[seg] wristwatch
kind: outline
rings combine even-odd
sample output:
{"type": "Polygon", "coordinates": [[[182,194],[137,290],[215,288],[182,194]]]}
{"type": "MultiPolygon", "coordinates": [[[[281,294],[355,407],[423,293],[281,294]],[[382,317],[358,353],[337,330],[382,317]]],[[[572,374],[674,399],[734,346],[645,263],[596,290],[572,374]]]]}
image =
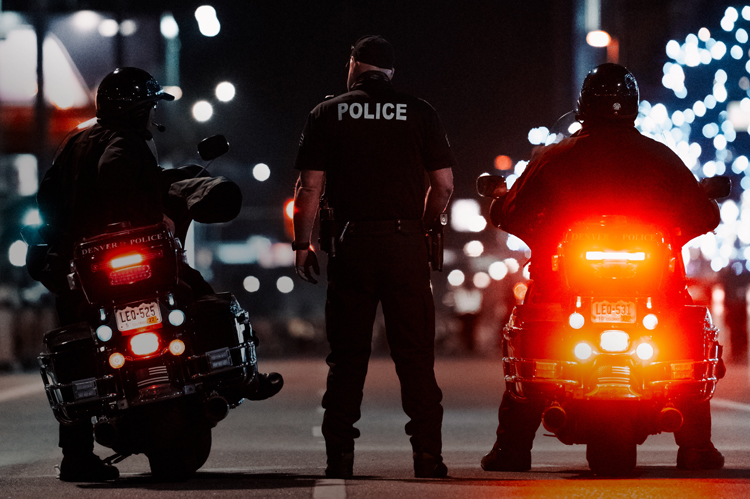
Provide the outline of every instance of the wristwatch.
{"type": "Polygon", "coordinates": [[[309,249],[310,244],[309,242],[299,243],[292,241],[291,244],[293,250],[296,251],[301,250],[305,250],[309,249]]]}

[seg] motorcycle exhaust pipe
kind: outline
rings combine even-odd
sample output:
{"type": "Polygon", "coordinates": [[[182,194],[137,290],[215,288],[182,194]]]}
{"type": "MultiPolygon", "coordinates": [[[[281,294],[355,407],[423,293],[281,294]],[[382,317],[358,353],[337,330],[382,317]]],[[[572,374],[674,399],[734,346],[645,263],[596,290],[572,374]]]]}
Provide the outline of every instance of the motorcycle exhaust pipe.
{"type": "Polygon", "coordinates": [[[674,432],[680,429],[683,423],[683,415],[679,410],[672,406],[667,406],[662,409],[659,415],[659,424],[662,432],[674,432]]]}
{"type": "Polygon", "coordinates": [[[119,431],[114,420],[104,420],[98,422],[94,427],[94,436],[96,441],[100,444],[106,447],[113,447],[118,441],[120,437],[119,431]]]}
{"type": "Polygon", "coordinates": [[[548,431],[555,433],[564,427],[568,421],[568,417],[566,412],[558,403],[554,403],[545,410],[542,416],[543,427],[548,431]]]}
{"type": "Polygon", "coordinates": [[[203,404],[203,411],[206,418],[214,424],[219,422],[227,416],[229,411],[229,406],[227,401],[224,397],[217,395],[211,395],[203,404]]]}

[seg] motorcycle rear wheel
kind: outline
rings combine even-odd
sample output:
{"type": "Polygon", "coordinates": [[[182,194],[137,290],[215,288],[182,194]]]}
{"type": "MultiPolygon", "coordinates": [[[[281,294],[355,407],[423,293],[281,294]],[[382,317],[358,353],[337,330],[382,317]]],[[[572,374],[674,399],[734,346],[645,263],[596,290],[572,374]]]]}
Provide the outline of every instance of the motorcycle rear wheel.
{"type": "Polygon", "coordinates": [[[205,463],[209,456],[212,443],[211,428],[202,418],[196,408],[188,404],[175,404],[153,421],[152,445],[145,453],[149,460],[152,476],[159,481],[173,482],[187,480],[205,463]]]}
{"type": "Polygon", "coordinates": [[[613,477],[626,475],[632,472],[636,466],[637,458],[637,445],[632,424],[628,416],[618,418],[608,418],[600,422],[589,433],[590,437],[586,452],[586,456],[590,468],[596,475],[613,477]]]}

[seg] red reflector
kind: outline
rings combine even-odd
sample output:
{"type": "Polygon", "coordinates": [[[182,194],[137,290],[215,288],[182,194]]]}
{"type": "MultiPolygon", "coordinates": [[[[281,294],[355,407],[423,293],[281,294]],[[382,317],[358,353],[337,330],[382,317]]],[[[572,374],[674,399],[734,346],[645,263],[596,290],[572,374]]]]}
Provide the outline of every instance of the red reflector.
{"type": "Polygon", "coordinates": [[[141,265],[136,267],[132,267],[114,271],[109,274],[110,278],[110,285],[114,286],[121,285],[132,284],[136,282],[150,278],[152,274],[150,265],[141,265]]]}

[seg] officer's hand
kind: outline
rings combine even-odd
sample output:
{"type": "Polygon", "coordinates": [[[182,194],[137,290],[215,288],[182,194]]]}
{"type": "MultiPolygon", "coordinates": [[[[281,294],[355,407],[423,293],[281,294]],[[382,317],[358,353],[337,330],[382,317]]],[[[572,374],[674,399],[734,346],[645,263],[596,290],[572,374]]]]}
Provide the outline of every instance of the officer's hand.
{"type": "Polygon", "coordinates": [[[311,272],[311,266],[316,275],[320,275],[320,268],[317,257],[313,249],[308,250],[297,250],[295,257],[295,267],[297,275],[306,281],[316,284],[318,282],[313,276],[311,272]]]}
{"type": "Polygon", "coordinates": [[[165,214],[163,214],[163,221],[167,226],[170,232],[174,235],[176,230],[174,221],[165,214]]]}

